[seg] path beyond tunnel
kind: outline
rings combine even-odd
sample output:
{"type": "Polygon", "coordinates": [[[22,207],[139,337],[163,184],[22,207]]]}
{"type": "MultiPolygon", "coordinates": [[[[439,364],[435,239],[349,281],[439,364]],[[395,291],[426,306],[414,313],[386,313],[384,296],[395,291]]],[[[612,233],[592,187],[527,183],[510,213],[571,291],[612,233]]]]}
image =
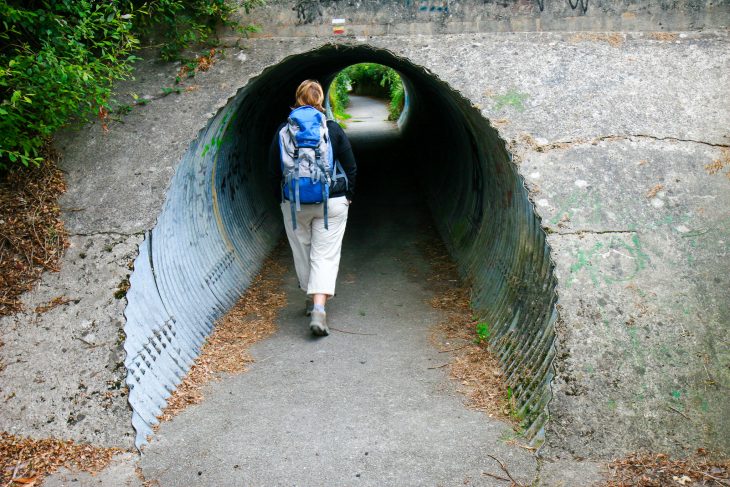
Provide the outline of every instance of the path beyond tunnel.
{"type": "MultiPolygon", "coordinates": [[[[302,79],[315,78],[327,84],[341,68],[360,62],[375,62],[393,67],[402,75],[410,99],[397,144],[390,137],[358,146],[361,178],[348,232],[344,262],[359,269],[356,288],[386,293],[366,299],[356,294],[336,298],[343,304],[365,302],[373,312],[371,327],[379,330],[379,341],[366,348],[376,355],[403,354],[399,359],[412,367],[420,352],[427,361],[427,353],[393,347],[386,333],[396,333],[411,341],[409,327],[377,307],[377,300],[407,299],[421,304],[423,293],[412,282],[397,294],[385,285],[388,275],[377,275],[376,268],[391,269],[394,256],[403,255],[417,263],[417,258],[403,253],[432,222],[460,268],[461,275],[471,283],[473,312],[491,325],[491,339],[514,394],[529,437],[538,439],[547,417],[555,318],[555,281],[545,236],[517,170],[496,131],[463,97],[422,68],[382,50],[365,47],[325,47],[289,58],[270,68],[239,91],[209,123],[180,162],[156,227],[147,237],[136,261],[128,298],[126,333],[128,383],[138,446],[143,444],[168,396],[189,367],[215,320],[231,307],[282,233],[280,211],[270,195],[265,163],[267,148],[277,124],[286,117],[295,88],[302,79]],[[381,256],[369,266],[363,260],[368,255],[381,256]],[[428,207],[431,217],[422,216],[428,207]]],[[[266,344],[298,337],[292,328],[293,336],[280,336],[266,344]]],[[[326,347],[344,338],[335,336],[326,347]]],[[[347,346],[360,347],[360,340],[347,346]]],[[[340,400],[354,400],[345,394],[340,400]]],[[[438,415],[439,405],[430,414],[438,415]]],[[[307,353],[317,353],[317,345],[307,353]]]]}

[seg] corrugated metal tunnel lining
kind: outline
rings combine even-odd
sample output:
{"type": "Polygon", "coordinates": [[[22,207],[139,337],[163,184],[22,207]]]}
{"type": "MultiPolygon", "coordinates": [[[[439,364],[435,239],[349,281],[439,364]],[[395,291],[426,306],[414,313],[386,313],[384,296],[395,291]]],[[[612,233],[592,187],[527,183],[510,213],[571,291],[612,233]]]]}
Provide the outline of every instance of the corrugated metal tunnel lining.
{"type": "Polygon", "coordinates": [[[376,62],[393,67],[403,75],[409,94],[409,114],[402,127],[403,144],[413,156],[406,162],[420,178],[435,223],[466,279],[472,283],[474,311],[491,324],[491,340],[498,352],[530,437],[538,437],[547,418],[554,336],[556,283],[545,237],[521,179],[499,135],[468,101],[424,69],[386,51],[362,47],[328,46],[289,58],[265,71],[236,94],[210,121],[180,161],[155,228],[147,234],[136,261],[128,298],[125,348],[127,375],[137,446],[143,446],[170,394],[193,363],[215,320],[228,310],[243,291],[282,232],[280,212],[272,196],[266,166],[268,146],[277,125],[286,118],[295,88],[303,78],[316,78],[327,84],[341,68],[360,62],[376,62]]]}

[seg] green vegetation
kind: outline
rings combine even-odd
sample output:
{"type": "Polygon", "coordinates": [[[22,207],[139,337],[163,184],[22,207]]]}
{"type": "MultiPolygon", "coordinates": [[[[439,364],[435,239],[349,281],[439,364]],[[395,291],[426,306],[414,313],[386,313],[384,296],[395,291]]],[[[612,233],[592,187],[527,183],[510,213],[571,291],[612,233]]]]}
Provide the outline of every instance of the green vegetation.
{"type": "Polygon", "coordinates": [[[11,2],[0,0],[0,16],[3,20],[0,40],[4,45],[0,53],[0,168],[8,162],[26,165],[41,162],[40,150],[49,136],[72,116],[81,113],[95,113],[105,106],[110,94],[112,80],[128,78],[134,59],[133,52],[139,42],[132,34],[131,14],[125,14],[112,3],[92,3],[88,1],[45,2],[41,1],[17,2],[18,6],[11,6],[11,2]]]}
{"type": "MultiPolygon", "coordinates": [[[[236,7],[225,0],[104,0],[0,0],[0,163],[0,170],[21,164],[25,166],[42,163],[42,149],[52,134],[74,117],[99,116],[103,121],[108,115],[113,82],[131,77],[133,63],[138,59],[134,54],[141,44],[140,38],[157,44],[162,58],[167,60],[179,58],[181,51],[197,44],[212,41],[216,24],[234,25],[230,18],[236,7]]],[[[245,0],[242,7],[247,11],[264,0],[245,0]]],[[[253,30],[250,26],[239,29],[253,30]]]]}
{"type": "Polygon", "coordinates": [[[342,70],[335,78],[332,82],[329,89],[329,101],[335,118],[340,125],[344,125],[344,121],[352,117],[344,111],[349,104],[349,96],[348,92],[350,88],[350,83],[346,71],[342,70]]]}
{"type": "Polygon", "coordinates": [[[531,418],[530,412],[530,408],[526,406],[522,408],[517,408],[516,400],[512,388],[508,386],[507,389],[506,400],[509,406],[509,417],[515,422],[517,430],[523,432],[525,427],[529,426],[530,422],[529,418],[531,418]]]}
{"type": "MultiPolygon", "coordinates": [[[[228,0],[121,0],[116,3],[136,12],[134,16],[134,31],[145,38],[159,41],[161,46],[160,57],[164,60],[180,60],[180,52],[197,44],[214,42],[215,28],[220,24],[235,27],[241,34],[259,30],[254,25],[240,25],[231,19],[239,6],[228,0]]],[[[253,8],[264,4],[266,0],[245,0],[239,4],[247,14],[253,8]]]]}
{"type": "Polygon", "coordinates": [[[525,101],[529,98],[528,94],[519,92],[514,89],[512,89],[503,95],[493,95],[492,97],[495,101],[494,110],[501,110],[506,107],[512,107],[522,113],[525,109],[525,101]]]}
{"type": "Polygon", "coordinates": [[[490,336],[490,331],[488,322],[480,322],[476,324],[475,330],[476,334],[475,342],[478,344],[485,342],[487,342],[490,336]]]}
{"type": "Polygon", "coordinates": [[[500,433],[499,439],[503,442],[508,444],[517,442],[524,438],[524,429],[517,425],[513,425],[512,428],[506,428],[500,433]]]}
{"type": "Polygon", "coordinates": [[[380,97],[390,99],[389,110],[389,120],[397,120],[402,112],[405,101],[405,89],[400,76],[394,69],[375,63],[360,63],[346,68],[339,73],[331,84],[329,92],[330,102],[334,115],[338,121],[343,121],[350,117],[344,112],[349,103],[349,90],[354,94],[380,97]]]}

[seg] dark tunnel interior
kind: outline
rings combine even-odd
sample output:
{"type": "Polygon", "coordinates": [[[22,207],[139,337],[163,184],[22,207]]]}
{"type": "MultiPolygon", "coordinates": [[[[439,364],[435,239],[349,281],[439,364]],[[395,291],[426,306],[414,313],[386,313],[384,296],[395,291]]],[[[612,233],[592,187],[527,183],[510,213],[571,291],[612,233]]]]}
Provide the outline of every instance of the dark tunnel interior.
{"type": "Polygon", "coordinates": [[[155,424],[155,412],[178,382],[179,371],[186,368],[212,327],[212,323],[234,303],[283,232],[280,211],[272,194],[267,167],[268,148],[277,126],[288,116],[296,88],[303,79],[318,79],[326,86],[341,69],[360,62],[373,62],[393,67],[403,77],[409,101],[399,138],[353,142],[358,163],[358,190],[350,225],[370,225],[375,217],[362,209],[369,205],[387,214],[388,202],[399,203],[405,193],[430,212],[430,219],[467,282],[471,284],[473,310],[491,325],[490,340],[512,389],[529,438],[540,441],[547,416],[554,349],[556,310],[556,282],[546,238],[517,168],[498,133],[470,102],[427,70],[387,51],[360,46],[329,45],[287,58],[248,83],[203,129],[179,164],[157,225],[141,248],[128,298],[127,349],[128,383],[138,434],[155,424]],[[150,336],[177,343],[154,354],[143,346],[150,336]],[[146,286],[155,290],[157,326],[134,317],[150,316],[151,298],[143,293],[146,286]],[[144,373],[156,368],[173,367],[174,373],[144,373]],[[166,356],[175,348],[183,358],[166,356]],[[176,331],[172,339],[158,330],[176,331]],[[386,178],[388,185],[373,183],[386,178]],[[368,205],[369,200],[387,204],[368,205]]]}

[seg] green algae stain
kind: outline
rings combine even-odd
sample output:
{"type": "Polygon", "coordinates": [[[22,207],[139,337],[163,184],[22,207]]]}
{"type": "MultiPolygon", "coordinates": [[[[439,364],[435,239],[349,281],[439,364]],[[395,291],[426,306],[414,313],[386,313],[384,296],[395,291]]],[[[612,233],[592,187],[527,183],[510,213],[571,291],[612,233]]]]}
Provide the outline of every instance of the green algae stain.
{"type": "Polygon", "coordinates": [[[643,249],[643,246],[638,234],[633,234],[629,243],[620,238],[616,237],[611,238],[607,245],[598,241],[590,249],[577,249],[575,256],[575,261],[569,268],[571,275],[566,283],[570,288],[576,278],[576,274],[583,270],[587,271],[593,285],[598,288],[601,283],[610,284],[631,281],[643,270],[647,267],[650,258],[643,249]],[[611,270],[604,261],[613,252],[621,255],[630,262],[624,270],[611,270]]]}
{"type": "Polygon", "coordinates": [[[224,143],[228,144],[233,142],[234,138],[234,134],[232,130],[229,130],[224,133],[222,139],[224,143]]]}
{"type": "Polygon", "coordinates": [[[573,220],[576,208],[582,208],[590,209],[590,222],[596,224],[602,222],[602,202],[600,196],[595,192],[588,190],[577,190],[572,192],[565,198],[561,200],[557,200],[558,210],[553,218],[549,220],[552,225],[557,225],[565,215],[568,219],[573,220]]]}
{"type": "Polygon", "coordinates": [[[512,107],[521,112],[525,112],[525,102],[530,96],[526,93],[519,92],[513,88],[504,94],[502,95],[493,95],[492,97],[495,101],[494,106],[494,110],[499,111],[506,107],[512,107]]]}
{"type": "Polygon", "coordinates": [[[576,254],[576,260],[570,267],[570,271],[571,275],[567,284],[569,288],[575,279],[575,274],[581,270],[585,269],[588,270],[591,280],[597,288],[599,284],[597,268],[595,270],[592,261],[593,258],[596,253],[603,248],[603,244],[601,242],[597,242],[593,247],[586,251],[579,249],[576,254]]]}
{"type": "Polygon", "coordinates": [[[452,234],[453,240],[457,245],[461,244],[462,239],[467,235],[469,229],[468,220],[465,216],[455,223],[452,228],[452,234]]]}

